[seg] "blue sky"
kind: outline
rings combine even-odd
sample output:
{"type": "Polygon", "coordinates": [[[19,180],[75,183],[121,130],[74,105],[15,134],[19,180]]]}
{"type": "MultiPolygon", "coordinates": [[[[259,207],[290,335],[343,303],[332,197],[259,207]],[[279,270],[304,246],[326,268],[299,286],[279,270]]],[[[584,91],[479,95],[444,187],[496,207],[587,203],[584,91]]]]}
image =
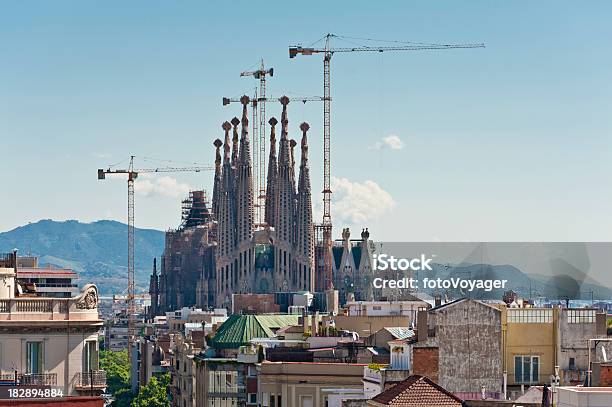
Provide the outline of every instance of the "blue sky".
{"type": "MultiPolygon", "coordinates": [[[[43,218],[91,220],[110,218],[125,221],[126,184],[121,180],[96,181],[96,168],[134,156],[188,162],[213,163],[212,141],[222,134],[220,123],[240,113],[237,107],[221,107],[221,97],[252,93],[256,80],[239,77],[240,71],[254,67],[262,56],[276,71],[269,83],[269,95],[321,95],[323,62],[319,56],[288,58],[288,44],[310,44],[329,32],[354,37],[439,43],[486,42],[487,49],[335,55],[332,64],[332,145],[336,231],[348,225],[358,229],[367,225],[376,240],[513,240],[586,241],[612,239],[612,192],[610,187],[612,134],[612,25],[608,24],[612,9],[610,2],[513,1],[325,2],[279,3],[171,1],[22,1],[0,3],[0,137],[3,151],[0,169],[5,190],[13,193],[3,200],[0,231],[43,218]],[[392,134],[401,141],[402,149],[375,148],[392,134]]],[[[164,229],[178,225],[181,197],[188,187],[211,189],[212,176],[205,174],[171,174],[171,179],[143,179],[137,196],[136,225],[164,229]]],[[[293,103],[288,107],[291,135],[299,138],[299,122],[309,121],[313,191],[321,191],[322,105],[293,103]]],[[[279,106],[270,105],[269,115],[279,115],[279,106]]]]}

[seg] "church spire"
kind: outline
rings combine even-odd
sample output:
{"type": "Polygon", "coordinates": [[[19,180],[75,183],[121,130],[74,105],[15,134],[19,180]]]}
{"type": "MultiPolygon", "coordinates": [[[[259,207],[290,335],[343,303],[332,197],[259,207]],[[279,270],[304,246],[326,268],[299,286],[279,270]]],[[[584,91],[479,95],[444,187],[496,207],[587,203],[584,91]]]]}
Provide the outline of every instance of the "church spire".
{"type": "Polygon", "coordinates": [[[212,208],[212,212],[215,219],[218,219],[219,201],[219,188],[221,187],[222,177],[222,171],[221,167],[222,163],[220,149],[223,145],[223,143],[220,139],[216,139],[213,144],[216,148],[215,163],[215,169],[213,189],[212,208]]]}
{"type": "Polygon", "coordinates": [[[240,100],[243,106],[241,124],[241,128],[240,151],[236,168],[237,175],[236,182],[237,223],[237,243],[252,239],[253,234],[254,207],[253,192],[253,186],[252,167],[249,136],[249,122],[248,118],[247,107],[250,101],[249,97],[245,95],[240,100]]]}
{"type": "Polygon", "coordinates": [[[224,154],[222,173],[222,180],[219,190],[219,204],[218,229],[219,227],[218,242],[219,247],[218,254],[221,257],[228,256],[234,247],[235,241],[235,237],[234,232],[235,228],[234,193],[234,181],[233,172],[231,167],[230,144],[230,137],[229,132],[232,127],[230,123],[226,121],[222,127],[225,133],[224,154]]]}
{"type": "Polygon", "coordinates": [[[292,169],[290,146],[288,135],[288,127],[287,106],[290,100],[284,95],[280,100],[283,107],[281,119],[282,128],[279,146],[279,156],[277,186],[276,211],[276,232],[277,238],[293,245],[294,241],[295,201],[295,176],[292,169]]]}
{"type": "Polygon", "coordinates": [[[297,197],[296,226],[296,259],[298,263],[298,278],[303,289],[311,291],[314,287],[314,238],[310,178],[308,160],[308,153],[307,132],[310,126],[306,123],[303,123],[299,126],[302,131],[301,150],[301,163],[299,173],[299,177],[297,197]]]}
{"type": "Polygon", "coordinates": [[[270,149],[268,166],[266,192],[265,215],[265,221],[269,227],[275,227],[275,219],[276,209],[275,205],[276,189],[277,175],[278,173],[276,151],[276,140],[275,127],[278,122],[276,118],[272,117],[269,121],[271,127],[270,140],[270,149]]]}
{"type": "Polygon", "coordinates": [[[159,281],[157,273],[156,258],[154,258],[152,275],[150,277],[150,281],[149,292],[151,299],[151,303],[149,311],[149,316],[152,320],[158,313],[159,281]]]}
{"type": "Polygon", "coordinates": [[[233,127],[232,146],[231,164],[234,169],[237,165],[239,154],[239,147],[238,124],[240,124],[240,120],[235,116],[231,121],[233,127]]]}

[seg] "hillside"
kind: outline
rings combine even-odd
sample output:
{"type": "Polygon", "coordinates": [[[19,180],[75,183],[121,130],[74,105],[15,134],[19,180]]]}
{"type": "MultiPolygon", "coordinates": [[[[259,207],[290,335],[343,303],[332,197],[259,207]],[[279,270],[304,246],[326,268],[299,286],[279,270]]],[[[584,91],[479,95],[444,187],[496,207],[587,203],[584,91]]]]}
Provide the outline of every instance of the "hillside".
{"type": "MultiPolygon", "coordinates": [[[[438,264],[433,264],[433,272],[421,273],[421,277],[448,279],[452,277],[457,278],[481,280],[508,280],[507,288],[515,291],[522,297],[528,298],[543,297],[554,299],[561,299],[565,298],[586,300],[591,298],[591,292],[595,299],[611,298],[612,294],[610,289],[594,280],[579,278],[580,273],[569,271],[565,274],[560,274],[553,276],[545,276],[525,273],[512,265],[460,264],[449,267],[438,264]]],[[[458,290],[447,290],[454,297],[459,297],[467,295],[477,299],[501,299],[505,290],[500,289],[487,292],[480,290],[475,293],[470,294],[458,290]]],[[[424,290],[431,294],[435,294],[435,290],[424,290]]]]}
{"type": "MultiPolygon", "coordinates": [[[[88,223],[83,223],[73,220],[60,222],[51,220],[43,220],[0,233],[0,252],[8,252],[17,247],[22,255],[30,254],[40,256],[40,264],[48,263],[55,266],[71,268],[80,274],[80,285],[91,282],[97,284],[102,294],[122,293],[126,286],[127,226],[120,222],[104,220],[88,223]]],[[[151,273],[153,258],[161,255],[164,244],[164,232],[155,230],[136,228],[135,233],[135,275],[137,292],[148,289],[148,277],[151,273]]]]}

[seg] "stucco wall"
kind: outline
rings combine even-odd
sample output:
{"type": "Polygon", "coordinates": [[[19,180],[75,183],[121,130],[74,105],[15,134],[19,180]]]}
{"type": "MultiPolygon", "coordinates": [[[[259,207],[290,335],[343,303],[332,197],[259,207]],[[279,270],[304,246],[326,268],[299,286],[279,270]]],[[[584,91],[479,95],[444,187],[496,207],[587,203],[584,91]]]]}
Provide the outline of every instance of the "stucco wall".
{"type": "Polygon", "coordinates": [[[481,386],[485,386],[487,392],[502,393],[502,345],[501,312],[497,309],[474,300],[465,300],[430,312],[429,316],[435,319],[435,334],[439,347],[438,383],[450,392],[480,392],[481,386]]]}
{"type": "Polygon", "coordinates": [[[5,333],[0,333],[0,369],[7,373],[16,370],[20,373],[26,373],[26,341],[42,341],[44,356],[43,365],[44,373],[55,373],[57,377],[57,386],[63,388],[64,394],[73,395],[77,394],[74,388],[75,374],[82,371],[82,357],[85,340],[97,341],[98,334],[67,332],[56,333],[33,330],[26,334],[22,332],[9,334],[5,333]]]}

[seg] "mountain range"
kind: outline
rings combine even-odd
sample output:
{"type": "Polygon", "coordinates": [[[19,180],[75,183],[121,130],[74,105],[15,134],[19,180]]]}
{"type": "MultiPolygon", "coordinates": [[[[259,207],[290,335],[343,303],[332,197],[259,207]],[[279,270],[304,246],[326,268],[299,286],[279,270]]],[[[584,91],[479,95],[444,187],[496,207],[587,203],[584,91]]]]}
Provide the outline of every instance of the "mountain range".
{"type": "MultiPolygon", "coordinates": [[[[39,264],[70,268],[80,274],[79,284],[96,283],[102,295],[126,293],[127,225],[116,221],[104,220],[88,223],[84,223],[74,220],[63,221],[41,220],[0,234],[0,253],[5,253],[17,248],[21,255],[32,255],[39,256],[39,264]]],[[[562,265],[556,265],[555,269],[564,271],[556,276],[546,276],[526,273],[512,265],[467,264],[449,265],[435,264],[432,274],[419,276],[424,277],[447,279],[451,277],[469,279],[508,279],[508,288],[517,291],[522,297],[545,297],[557,299],[566,298],[599,299],[612,298],[612,291],[607,287],[589,278],[580,278],[581,273],[562,265]]],[[[164,231],[135,228],[135,284],[136,292],[147,292],[153,259],[161,256],[164,246],[164,231]]],[[[457,290],[450,290],[449,294],[453,297],[471,295],[476,298],[501,299],[504,290],[494,290],[490,292],[480,292],[473,295],[457,290]]]]}
{"type": "MultiPolygon", "coordinates": [[[[87,283],[96,283],[102,295],[119,294],[126,292],[127,225],[117,221],[103,220],[90,223],[84,223],[74,220],[63,221],[41,220],[0,234],[0,253],[5,253],[17,248],[20,255],[32,255],[39,256],[39,265],[49,264],[53,266],[69,268],[79,273],[80,279],[77,283],[81,286],[87,283]]],[[[164,246],[164,232],[156,230],[135,228],[135,292],[148,291],[148,279],[152,269],[153,258],[161,256],[164,246]]]]}

